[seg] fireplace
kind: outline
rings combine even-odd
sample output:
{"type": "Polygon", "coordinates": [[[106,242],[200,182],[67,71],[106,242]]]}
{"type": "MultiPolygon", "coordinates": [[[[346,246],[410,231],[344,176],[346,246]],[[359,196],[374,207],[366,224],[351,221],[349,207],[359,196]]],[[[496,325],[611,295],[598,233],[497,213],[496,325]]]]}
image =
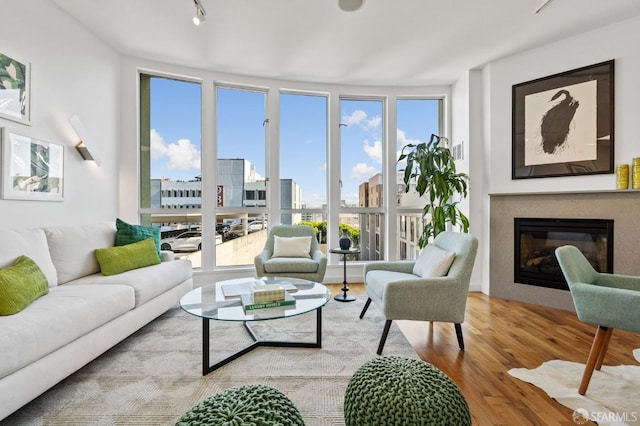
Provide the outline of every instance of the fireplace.
{"type": "Polygon", "coordinates": [[[539,286],[551,288],[569,290],[555,255],[555,249],[563,245],[574,245],[582,252],[596,270],[600,272],[613,272],[613,220],[603,219],[552,219],[530,218],[514,218],[515,256],[514,274],[515,283],[539,286]]]}

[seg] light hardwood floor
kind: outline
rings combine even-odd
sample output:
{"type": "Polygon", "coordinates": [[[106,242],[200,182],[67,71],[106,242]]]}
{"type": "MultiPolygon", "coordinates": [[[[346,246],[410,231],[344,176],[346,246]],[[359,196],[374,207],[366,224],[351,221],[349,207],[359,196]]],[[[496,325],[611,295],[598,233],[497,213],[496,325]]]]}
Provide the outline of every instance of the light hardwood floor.
{"type": "MultiPolygon", "coordinates": [[[[434,365],[454,380],[465,396],[469,405],[474,425],[575,425],[572,419],[572,411],[551,399],[539,388],[514,378],[506,372],[512,368],[535,368],[545,361],[556,359],[585,363],[595,330],[594,326],[581,323],[572,312],[486,296],[481,293],[470,293],[465,322],[462,326],[466,350],[460,351],[458,347],[453,324],[407,321],[398,321],[398,325],[421,359],[434,365]]],[[[605,360],[605,365],[638,364],[632,355],[632,350],[640,347],[640,334],[615,330],[605,360]]],[[[365,295],[363,284],[349,284],[349,294],[365,295]]],[[[342,284],[329,284],[331,291],[337,294],[342,284]]]]}

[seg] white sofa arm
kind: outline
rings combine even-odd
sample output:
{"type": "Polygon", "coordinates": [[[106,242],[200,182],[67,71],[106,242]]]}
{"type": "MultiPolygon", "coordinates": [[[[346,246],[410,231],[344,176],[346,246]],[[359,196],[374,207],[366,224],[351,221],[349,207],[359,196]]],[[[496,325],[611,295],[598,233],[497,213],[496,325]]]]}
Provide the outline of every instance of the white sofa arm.
{"type": "Polygon", "coordinates": [[[175,253],[169,250],[161,250],[161,260],[162,262],[175,260],[175,253]]]}

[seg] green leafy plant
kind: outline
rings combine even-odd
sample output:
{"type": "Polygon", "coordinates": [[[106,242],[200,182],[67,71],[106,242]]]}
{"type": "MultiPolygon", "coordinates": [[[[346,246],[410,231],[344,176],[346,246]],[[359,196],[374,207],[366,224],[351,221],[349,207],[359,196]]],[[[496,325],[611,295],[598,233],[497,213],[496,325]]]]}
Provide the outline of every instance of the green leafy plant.
{"type": "Polygon", "coordinates": [[[419,248],[423,248],[429,243],[430,239],[445,230],[448,222],[454,225],[460,225],[462,232],[468,232],[469,226],[469,221],[459,208],[459,201],[467,197],[469,178],[466,174],[457,172],[454,159],[448,145],[450,141],[446,138],[432,134],[429,142],[405,145],[402,150],[398,162],[406,159],[406,166],[403,179],[405,193],[409,192],[414,184],[416,192],[422,197],[426,193],[427,204],[423,208],[424,227],[423,232],[418,241],[419,248]]]}

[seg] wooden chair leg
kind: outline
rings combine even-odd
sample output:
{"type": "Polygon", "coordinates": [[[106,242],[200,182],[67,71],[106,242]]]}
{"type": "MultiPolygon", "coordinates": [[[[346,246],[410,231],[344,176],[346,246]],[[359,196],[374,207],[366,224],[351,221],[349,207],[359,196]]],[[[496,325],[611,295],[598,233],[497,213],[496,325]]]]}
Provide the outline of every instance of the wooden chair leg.
{"type": "Polygon", "coordinates": [[[595,370],[600,370],[602,366],[606,352],[608,348],[609,343],[611,339],[612,333],[614,329],[609,327],[606,333],[604,342],[595,366],[595,370]]]}
{"type": "Polygon", "coordinates": [[[360,314],[359,318],[362,319],[370,304],[372,300],[370,299],[372,298],[368,298],[360,314]]]}
{"type": "Polygon", "coordinates": [[[462,331],[460,323],[455,323],[455,329],[459,346],[460,350],[464,350],[464,344],[462,331]]]}
{"type": "Polygon", "coordinates": [[[585,394],[598,359],[604,358],[603,349],[606,351],[605,341],[607,340],[608,328],[603,326],[598,326],[585,368],[579,390],[580,396],[585,394]]]}
{"type": "Polygon", "coordinates": [[[382,336],[380,341],[379,344],[377,352],[378,355],[381,355],[383,348],[387,338],[392,321],[393,320],[386,320],[382,336]]]}

